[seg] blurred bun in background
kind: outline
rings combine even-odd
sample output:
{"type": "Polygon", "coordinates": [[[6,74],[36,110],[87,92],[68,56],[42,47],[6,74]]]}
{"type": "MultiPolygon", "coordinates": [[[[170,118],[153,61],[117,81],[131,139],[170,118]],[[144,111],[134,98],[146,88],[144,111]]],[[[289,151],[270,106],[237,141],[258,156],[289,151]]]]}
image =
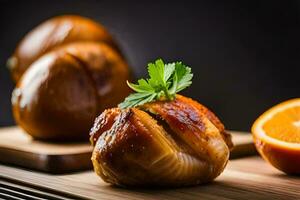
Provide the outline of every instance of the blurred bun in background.
{"type": "Polygon", "coordinates": [[[60,16],[46,21],[32,30],[29,34],[25,36],[8,62],[12,77],[16,83],[16,87],[13,92],[12,96],[13,114],[17,124],[21,126],[24,130],[35,138],[49,140],[73,140],[88,139],[88,132],[96,116],[105,109],[111,107],[115,106],[125,98],[130,92],[126,84],[126,80],[131,79],[128,66],[115,42],[103,26],[89,19],[78,16],[60,16]]]}
{"type": "Polygon", "coordinates": [[[12,57],[8,61],[8,66],[11,71],[13,79],[17,82],[29,66],[36,60],[44,54],[60,46],[70,43],[78,41],[88,41],[103,42],[108,44],[117,50],[119,50],[117,46],[110,35],[103,26],[87,18],[79,16],[69,15],[61,16],[55,17],[46,21],[35,28],[26,35],[17,47],[12,57]]]}

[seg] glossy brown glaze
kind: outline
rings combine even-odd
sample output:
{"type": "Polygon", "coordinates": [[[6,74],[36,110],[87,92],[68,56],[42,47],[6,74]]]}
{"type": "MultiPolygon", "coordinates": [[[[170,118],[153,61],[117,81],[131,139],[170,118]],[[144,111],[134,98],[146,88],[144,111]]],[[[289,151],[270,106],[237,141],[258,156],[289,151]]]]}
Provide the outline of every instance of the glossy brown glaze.
{"type": "Polygon", "coordinates": [[[215,114],[206,107],[198,102],[195,101],[190,98],[185,97],[180,95],[177,95],[177,99],[193,106],[200,111],[200,113],[204,114],[218,129],[222,135],[222,136],[230,149],[234,148],[233,147],[233,144],[231,139],[231,135],[230,134],[226,132],[224,125],[222,123],[215,114]]]}
{"type": "Polygon", "coordinates": [[[46,53],[60,46],[74,42],[87,41],[103,42],[108,44],[114,48],[118,51],[120,51],[110,35],[103,26],[87,18],[79,16],[70,15],[61,16],[52,18],[44,22],[28,33],[20,43],[16,49],[15,52],[8,61],[8,65],[11,71],[13,79],[17,82],[25,71],[33,62],[46,53]]]}
{"type": "Polygon", "coordinates": [[[100,110],[103,111],[104,109],[116,106],[119,103],[129,94],[130,90],[127,85],[125,81],[131,79],[128,65],[126,63],[122,57],[112,48],[105,43],[85,42],[77,42],[70,44],[66,45],[56,50],[66,52],[73,56],[82,65],[89,75],[92,80],[97,92],[99,99],[100,110]]]}
{"type": "Polygon", "coordinates": [[[92,145],[95,145],[92,157],[95,172],[107,182],[118,185],[127,186],[174,186],[191,185],[208,182],[212,180],[220,174],[226,166],[229,156],[230,149],[232,146],[231,137],[223,137],[224,126],[214,114],[205,107],[198,103],[183,96],[177,95],[175,100],[171,101],[159,101],[146,104],[138,108],[134,108],[122,110],[117,108],[104,111],[96,120],[93,127],[90,132],[92,145]]]}
{"type": "Polygon", "coordinates": [[[121,110],[117,108],[113,108],[111,109],[107,109],[102,112],[101,115],[96,118],[93,126],[90,131],[90,141],[93,146],[95,146],[96,143],[101,134],[106,131],[110,129],[114,123],[115,122],[115,118],[120,114],[121,110]]]}
{"type": "Polygon", "coordinates": [[[128,68],[124,60],[111,48],[107,45],[101,43],[82,42],[65,45],[46,54],[32,64],[19,81],[12,95],[13,113],[17,123],[31,135],[35,138],[41,139],[60,140],[72,140],[88,138],[88,132],[97,114],[101,112],[106,108],[117,105],[124,97],[128,95],[129,90],[126,86],[126,80],[130,79],[128,68]]]}

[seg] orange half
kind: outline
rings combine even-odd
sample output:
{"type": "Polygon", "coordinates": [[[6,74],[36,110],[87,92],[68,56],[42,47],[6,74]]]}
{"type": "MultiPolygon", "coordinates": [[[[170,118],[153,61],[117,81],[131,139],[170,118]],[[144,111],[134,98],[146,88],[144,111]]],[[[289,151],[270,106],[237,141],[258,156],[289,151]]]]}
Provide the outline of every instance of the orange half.
{"type": "Polygon", "coordinates": [[[275,167],[280,170],[286,173],[293,174],[300,174],[300,98],[288,100],[273,107],[261,115],[254,123],[252,127],[252,132],[256,148],[263,158],[269,162],[275,167]]]}

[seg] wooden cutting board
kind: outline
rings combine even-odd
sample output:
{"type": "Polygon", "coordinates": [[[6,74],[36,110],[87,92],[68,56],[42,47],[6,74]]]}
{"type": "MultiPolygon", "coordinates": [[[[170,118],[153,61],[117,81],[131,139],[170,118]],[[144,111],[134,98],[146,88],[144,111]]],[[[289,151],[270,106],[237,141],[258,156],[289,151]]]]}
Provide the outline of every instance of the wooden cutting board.
{"type": "MultiPolygon", "coordinates": [[[[92,146],[88,142],[84,143],[52,143],[34,140],[22,130],[17,127],[8,127],[6,128],[0,128],[0,162],[6,164],[11,164],[42,171],[50,173],[61,173],[72,172],[82,170],[91,169],[92,167],[90,159],[92,150],[92,146]]],[[[254,154],[256,152],[253,144],[251,135],[246,133],[231,131],[235,147],[231,154],[231,158],[235,158],[254,154]]]]}

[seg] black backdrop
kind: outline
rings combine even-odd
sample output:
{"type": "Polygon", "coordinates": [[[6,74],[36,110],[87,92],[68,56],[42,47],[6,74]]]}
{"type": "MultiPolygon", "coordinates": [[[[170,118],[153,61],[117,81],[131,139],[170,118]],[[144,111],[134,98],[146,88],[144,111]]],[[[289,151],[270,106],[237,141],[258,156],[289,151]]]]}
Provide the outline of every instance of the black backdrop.
{"type": "Polygon", "coordinates": [[[160,57],[168,61],[181,60],[191,66],[195,75],[192,86],[185,93],[211,108],[224,122],[228,129],[249,130],[256,117],[269,107],[283,100],[299,96],[300,90],[300,58],[299,54],[300,42],[300,3],[296,1],[224,1],[205,1],[200,2],[186,1],[175,2],[143,1],[90,1],[86,0],[78,1],[63,0],[41,1],[5,1],[1,0],[0,6],[0,126],[14,125],[10,105],[10,95],[13,88],[13,84],[5,67],[6,59],[10,56],[19,40],[29,31],[39,23],[53,16],[64,14],[79,14],[91,18],[104,24],[115,37],[120,44],[137,76],[142,76],[146,74],[146,63],[160,57]]]}

